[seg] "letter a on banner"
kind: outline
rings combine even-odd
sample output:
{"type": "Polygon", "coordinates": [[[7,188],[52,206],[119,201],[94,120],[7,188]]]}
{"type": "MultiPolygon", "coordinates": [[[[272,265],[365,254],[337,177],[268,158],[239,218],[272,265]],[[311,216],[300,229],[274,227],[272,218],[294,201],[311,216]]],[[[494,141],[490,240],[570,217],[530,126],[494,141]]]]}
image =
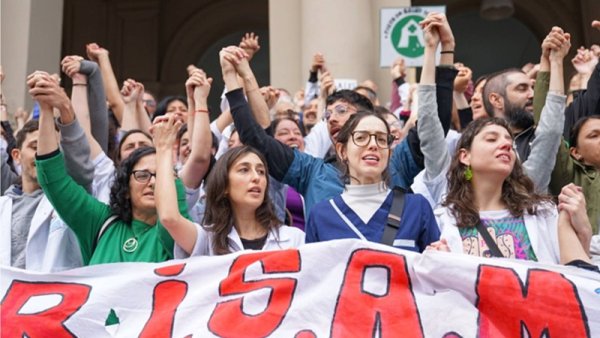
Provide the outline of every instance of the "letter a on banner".
{"type": "Polygon", "coordinates": [[[396,336],[401,331],[403,336],[418,337],[423,337],[422,328],[407,268],[405,257],[395,253],[366,249],[359,249],[352,253],[347,268],[337,303],[331,331],[333,337],[372,337],[377,331],[380,337],[389,337],[396,336]],[[387,278],[375,278],[370,281],[378,280],[379,292],[367,290],[366,275],[371,268],[387,273],[387,278]]]}

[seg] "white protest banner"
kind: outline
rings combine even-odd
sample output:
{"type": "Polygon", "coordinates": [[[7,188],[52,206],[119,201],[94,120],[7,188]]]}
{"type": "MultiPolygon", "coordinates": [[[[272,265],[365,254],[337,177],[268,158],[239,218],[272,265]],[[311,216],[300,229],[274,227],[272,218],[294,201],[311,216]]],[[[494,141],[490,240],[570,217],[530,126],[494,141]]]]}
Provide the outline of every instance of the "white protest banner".
{"type": "MultiPolygon", "coordinates": [[[[419,23],[431,12],[445,13],[445,6],[428,6],[425,7],[384,8],[380,10],[380,67],[390,67],[398,56],[402,56],[405,60],[405,65],[408,67],[422,66],[422,59],[424,52],[424,43],[422,30],[419,23]]],[[[438,56],[440,51],[438,49],[438,56]]]]}
{"type": "Polygon", "coordinates": [[[354,90],[358,85],[358,83],[356,79],[334,79],[335,87],[336,85],[336,90],[354,90]]]}
{"type": "Polygon", "coordinates": [[[2,337],[273,337],[513,337],[600,337],[600,274],[576,268],[502,259],[490,259],[441,252],[413,253],[373,243],[355,240],[341,240],[307,245],[295,250],[246,252],[217,257],[196,257],[157,264],[143,263],[127,263],[92,266],[55,274],[41,274],[5,267],[0,269],[1,323],[2,337]]]}

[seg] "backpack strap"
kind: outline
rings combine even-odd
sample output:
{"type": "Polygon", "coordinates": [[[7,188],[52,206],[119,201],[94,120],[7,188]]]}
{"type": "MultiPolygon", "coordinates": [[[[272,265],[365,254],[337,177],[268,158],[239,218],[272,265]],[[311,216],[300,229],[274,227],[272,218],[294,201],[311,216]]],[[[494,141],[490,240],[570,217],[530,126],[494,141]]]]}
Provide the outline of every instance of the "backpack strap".
{"type": "Polygon", "coordinates": [[[102,236],[111,225],[117,220],[118,216],[116,215],[111,215],[110,217],[106,219],[104,223],[103,223],[99,232],[93,245],[94,248],[96,248],[97,244],[98,244],[100,239],[102,236]]]}
{"type": "Polygon", "coordinates": [[[491,236],[487,230],[483,225],[481,222],[478,222],[476,226],[476,227],[478,231],[481,235],[489,249],[492,256],[493,257],[505,258],[504,257],[504,256],[497,245],[497,243],[493,240],[491,236]]]}
{"type": "Polygon", "coordinates": [[[402,212],[404,208],[405,192],[398,188],[394,188],[392,192],[393,194],[393,199],[392,204],[390,209],[382,238],[381,243],[392,247],[400,227],[401,218],[402,212]]]}

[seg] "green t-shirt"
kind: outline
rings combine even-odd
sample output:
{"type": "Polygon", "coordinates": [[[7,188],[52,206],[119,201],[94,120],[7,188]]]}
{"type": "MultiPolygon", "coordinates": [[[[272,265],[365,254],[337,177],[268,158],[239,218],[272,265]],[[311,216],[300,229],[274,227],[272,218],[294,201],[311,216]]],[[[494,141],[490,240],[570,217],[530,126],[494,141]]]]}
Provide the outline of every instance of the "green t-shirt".
{"type": "MultiPolygon", "coordinates": [[[[97,200],[76,183],[66,172],[62,154],[57,152],[56,156],[36,161],[39,182],[46,195],[60,216],[75,233],[78,239],[85,265],[121,262],[162,262],[173,258],[174,240],[158,220],[156,224],[150,225],[134,219],[130,225],[118,219],[110,225],[94,248],[101,226],[112,215],[109,206],[97,200]]],[[[189,218],[185,196],[185,190],[179,178],[176,182],[179,210],[184,217],[189,218]]]]}

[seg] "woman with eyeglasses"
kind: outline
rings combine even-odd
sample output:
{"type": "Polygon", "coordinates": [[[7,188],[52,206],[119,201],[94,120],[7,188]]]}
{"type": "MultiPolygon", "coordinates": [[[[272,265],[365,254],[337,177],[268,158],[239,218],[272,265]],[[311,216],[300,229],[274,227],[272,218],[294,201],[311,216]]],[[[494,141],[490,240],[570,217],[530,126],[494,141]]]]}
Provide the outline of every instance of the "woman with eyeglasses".
{"type": "Polygon", "coordinates": [[[398,203],[395,197],[397,193],[390,189],[387,182],[388,176],[387,169],[391,151],[390,147],[393,141],[388,124],[384,118],[377,114],[358,112],[350,117],[337,136],[336,149],[337,155],[345,167],[344,178],[346,183],[344,192],[340,195],[316,204],[309,217],[306,227],[306,242],[316,242],[346,238],[354,238],[381,243],[386,241],[386,232],[393,231],[388,244],[398,248],[421,252],[431,243],[438,240],[440,233],[431,208],[425,198],[419,195],[400,192],[404,202],[400,215],[399,229],[388,225],[393,203],[398,203]],[[395,230],[387,230],[388,226],[395,230]]]}
{"type": "MultiPolygon", "coordinates": [[[[117,166],[114,182],[110,194],[110,205],[104,204],[89,194],[67,174],[62,155],[59,149],[54,132],[54,121],[51,109],[44,109],[40,117],[40,128],[36,162],[37,173],[40,185],[57,213],[73,231],[77,238],[85,265],[121,262],[161,262],[173,258],[174,241],[171,236],[159,222],[154,195],[154,190],[156,167],[156,150],[151,147],[142,147],[135,150],[117,166]]],[[[180,213],[187,216],[187,208],[183,184],[177,180],[177,201],[180,213]]]]}
{"type": "MultiPolygon", "coordinates": [[[[173,258],[174,241],[166,229],[160,224],[155,203],[154,190],[156,171],[156,149],[151,147],[138,148],[118,166],[110,195],[110,205],[106,205],[93,197],[71,179],[66,173],[61,154],[56,146],[54,150],[46,151],[38,149],[38,157],[36,164],[42,188],[57,212],[66,223],[75,233],[79,242],[85,265],[122,262],[162,262],[173,258]]],[[[177,203],[181,213],[187,217],[187,208],[183,184],[177,180],[177,203]]]]}

